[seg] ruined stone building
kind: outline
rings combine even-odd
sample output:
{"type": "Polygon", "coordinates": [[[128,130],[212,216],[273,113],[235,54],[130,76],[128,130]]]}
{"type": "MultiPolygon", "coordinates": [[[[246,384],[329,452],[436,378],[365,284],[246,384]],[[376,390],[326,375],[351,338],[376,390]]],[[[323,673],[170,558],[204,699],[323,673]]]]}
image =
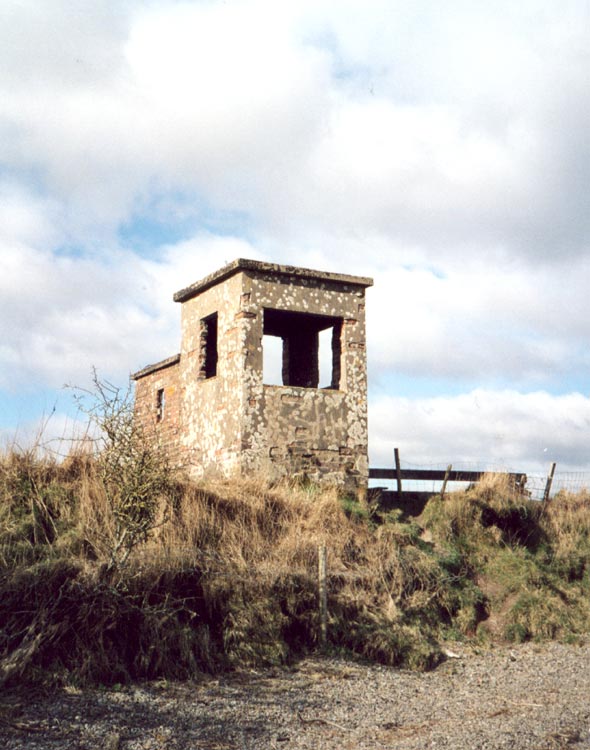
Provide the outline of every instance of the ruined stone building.
{"type": "Polygon", "coordinates": [[[175,464],[185,467],[190,474],[262,472],[271,476],[305,474],[311,479],[357,489],[366,487],[368,475],[367,442],[367,392],[365,322],[365,289],[372,285],[372,279],[239,259],[175,294],[173,299],[182,305],[181,353],[144,368],[132,376],[136,384],[136,416],[147,429],[154,430],[175,464]],[[268,376],[267,360],[279,345],[277,374],[268,376]]]}

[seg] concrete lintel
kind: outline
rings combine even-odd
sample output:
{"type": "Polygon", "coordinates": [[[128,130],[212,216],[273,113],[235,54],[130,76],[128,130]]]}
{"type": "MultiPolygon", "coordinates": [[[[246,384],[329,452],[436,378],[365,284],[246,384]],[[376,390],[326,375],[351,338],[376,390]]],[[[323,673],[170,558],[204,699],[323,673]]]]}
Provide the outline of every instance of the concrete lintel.
{"type": "Polygon", "coordinates": [[[293,266],[269,263],[247,259],[236,259],[217,271],[197,282],[175,293],[173,297],[175,302],[184,302],[237,273],[244,271],[250,271],[256,274],[270,274],[279,276],[303,278],[320,283],[324,282],[365,288],[373,285],[373,280],[368,277],[361,277],[337,273],[325,272],[293,266]]]}

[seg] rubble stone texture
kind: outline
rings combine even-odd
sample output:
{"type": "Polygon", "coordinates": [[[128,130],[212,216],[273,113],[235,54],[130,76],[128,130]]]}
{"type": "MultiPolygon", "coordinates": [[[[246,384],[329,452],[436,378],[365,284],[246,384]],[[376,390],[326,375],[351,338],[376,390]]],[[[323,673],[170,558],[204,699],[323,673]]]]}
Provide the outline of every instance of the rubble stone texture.
{"type": "Polygon", "coordinates": [[[365,289],[373,284],[372,279],[239,259],[202,280],[174,294],[174,300],[182,304],[182,341],[180,354],[143,369],[132,376],[136,382],[136,414],[146,429],[154,432],[175,463],[197,477],[204,474],[263,473],[272,478],[297,475],[359,491],[366,487],[368,478],[365,289]],[[281,385],[266,384],[263,380],[263,358],[272,336],[280,341],[282,350],[281,385]],[[318,353],[320,336],[332,346],[326,361],[330,370],[326,384],[320,381],[321,364],[318,353]]]}

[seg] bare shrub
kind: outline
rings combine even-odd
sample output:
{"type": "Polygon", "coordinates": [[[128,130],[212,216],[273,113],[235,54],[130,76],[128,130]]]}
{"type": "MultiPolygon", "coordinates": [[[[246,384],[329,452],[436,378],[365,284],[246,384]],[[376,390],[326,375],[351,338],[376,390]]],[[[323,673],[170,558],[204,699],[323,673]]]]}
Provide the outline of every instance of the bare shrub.
{"type": "Polygon", "coordinates": [[[172,490],[172,472],[165,452],[160,448],[154,435],[147,435],[134,417],[132,393],[130,388],[124,391],[108,382],[100,380],[94,372],[94,391],[77,390],[76,398],[81,409],[88,417],[91,423],[94,446],[94,458],[87,478],[92,480],[87,488],[85,508],[89,520],[102,530],[103,540],[107,540],[108,548],[107,572],[125,564],[132,550],[147,539],[156,527],[164,520],[161,513],[163,502],[172,490]]]}

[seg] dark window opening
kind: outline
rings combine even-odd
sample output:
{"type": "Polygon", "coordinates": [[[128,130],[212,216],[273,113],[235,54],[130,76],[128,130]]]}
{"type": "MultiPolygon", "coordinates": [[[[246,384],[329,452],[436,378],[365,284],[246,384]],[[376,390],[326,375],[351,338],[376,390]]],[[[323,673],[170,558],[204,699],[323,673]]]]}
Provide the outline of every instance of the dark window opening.
{"type": "Polygon", "coordinates": [[[217,313],[215,313],[201,320],[200,347],[201,345],[201,362],[200,375],[201,379],[207,379],[216,376],[217,372],[218,354],[218,318],[217,313]]]}
{"type": "Polygon", "coordinates": [[[335,317],[271,309],[264,309],[263,372],[264,383],[291,386],[337,389],[340,387],[341,371],[341,341],[342,319],[335,317]]]}
{"type": "Polygon", "coordinates": [[[164,389],[158,389],[156,396],[156,421],[160,422],[164,419],[165,407],[165,393],[164,389]]]}

